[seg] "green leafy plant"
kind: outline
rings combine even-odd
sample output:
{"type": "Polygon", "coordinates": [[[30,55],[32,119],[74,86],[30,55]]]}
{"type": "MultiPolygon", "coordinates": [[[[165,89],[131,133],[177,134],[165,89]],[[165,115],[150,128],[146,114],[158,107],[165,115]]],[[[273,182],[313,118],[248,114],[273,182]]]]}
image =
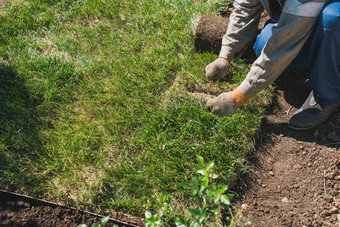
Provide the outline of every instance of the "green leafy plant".
{"type": "MultiPolygon", "coordinates": [[[[162,196],[158,196],[157,201],[154,205],[154,206],[156,209],[156,213],[154,214],[152,214],[148,209],[145,213],[145,226],[148,227],[154,227],[161,226],[162,224],[162,218],[164,215],[168,210],[169,199],[169,195],[170,194],[166,193],[162,196]]],[[[152,205],[149,200],[148,203],[143,206],[150,208],[152,205]]]]}
{"type": "MultiPolygon", "coordinates": [[[[211,161],[206,164],[202,156],[197,155],[198,167],[195,171],[199,176],[199,178],[193,178],[190,183],[183,183],[181,184],[184,189],[191,191],[191,196],[195,197],[198,201],[199,206],[193,208],[191,207],[187,209],[192,217],[184,217],[183,219],[175,218],[174,222],[177,227],[190,227],[211,226],[212,223],[222,225],[220,215],[221,208],[228,210],[230,210],[230,201],[233,199],[234,195],[230,194],[225,194],[229,186],[214,183],[214,180],[219,176],[213,172],[214,161],[211,161]]],[[[162,226],[162,218],[168,209],[169,199],[169,195],[167,194],[162,197],[158,197],[158,202],[154,205],[157,209],[157,213],[153,215],[150,211],[145,211],[145,222],[146,226],[162,226]]],[[[153,206],[148,202],[147,207],[153,206]]],[[[234,223],[237,222],[233,220],[234,223]]]]}
{"type": "Polygon", "coordinates": [[[242,226],[242,227],[251,225],[252,224],[249,220],[248,222],[243,215],[243,211],[247,209],[247,205],[246,204],[242,204],[241,209],[236,209],[236,207],[232,207],[231,209],[233,209],[229,212],[230,216],[227,217],[227,222],[229,227],[231,227],[242,226]]]}
{"type": "Polygon", "coordinates": [[[193,178],[191,184],[187,183],[182,183],[183,188],[191,191],[191,195],[195,197],[199,202],[200,206],[193,208],[188,209],[191,215],[194,220],[189,224],[187,217],[183,220],[179,219],[175,219],[175,225],[181,227],[190,226],[204,226],[212,222],[216,223],[220,222],[220,208],[229,209],[231,201],[234,195],[230,194],[224,194],[228,188],[228,185],[215,184],[214,181],[219,176],[213,172],[214,161],[211,161],[206,164],[202,156],[197,155],[196,157],[199,164],[197,169],[195,172],[201,176],[197,179],[198,178],[193,178]]]}

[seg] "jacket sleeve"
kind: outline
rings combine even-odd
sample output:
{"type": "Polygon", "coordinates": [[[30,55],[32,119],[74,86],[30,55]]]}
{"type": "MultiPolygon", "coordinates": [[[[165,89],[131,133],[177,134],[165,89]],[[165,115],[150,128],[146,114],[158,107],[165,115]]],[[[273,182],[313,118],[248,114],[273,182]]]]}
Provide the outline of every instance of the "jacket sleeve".
{"type": "Polygon", "coordinates": [[[311,32],[317,17],[323,8],[326,0],[322,1],[291,0],[287,0],[284,5],[282,13],[277,25],[273,27],[272,36],[268,41],[257,60],[253,64],[245,79],[238,88],[244,95],[251,97],[269,85],[278,77],[297,55],[308,38],[311,32]]]}
{"type": "Polygon", "coordinates": [[[257,29],[262,13],[264,9],[262,5],[260,0],[235,0],[234,5],[234,9],[230,17],[228,28],[222,40],[222,45],[220,53],[220,57],[227,58],[231,58],[239,56],[242,51],[244,50],[257,34],[257,29]]]}

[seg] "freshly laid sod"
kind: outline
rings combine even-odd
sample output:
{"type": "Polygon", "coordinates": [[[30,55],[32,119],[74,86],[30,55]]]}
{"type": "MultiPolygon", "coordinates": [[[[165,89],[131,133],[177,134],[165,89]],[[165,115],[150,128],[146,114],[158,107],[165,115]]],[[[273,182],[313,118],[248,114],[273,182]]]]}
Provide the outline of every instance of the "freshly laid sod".
{"type": "Polygon", "coordinates": [[[270,92],[264,92],[230,118],[219,118],[212,115],[205,106],[207,98],[202,92],[211,90],[216,95],[237,86],[245,76],[250,65],[243,61],[235,61],[227,79],[223,82],[213,83],[206,81],[204,74],[204,66],[218,57],[208,53],[196,53],[193,48],[193,37],[195,26],[201,16],[208,13],[215,16],[224,5],[218,0],[209,1],[169,0],[143,0],[139,1],[121,0],[47,0],[32,1],[14,0],[1,6],[0,23],[0,187],[13,189],[51,200],[95,210],[105,209],[121,211],[143,216],[144,204],[150,196],[166,191],[170,192],[173,199],[171,209],[178,213],[190,203],[181,187],[180,183],[192,177],[196,153],[208,160],[214,160],[219,181],[227,184],[234,180],[246,169],[245,156],[253,146],[253,138],[259,128],[264,111],[270,100],[270,92]]]}

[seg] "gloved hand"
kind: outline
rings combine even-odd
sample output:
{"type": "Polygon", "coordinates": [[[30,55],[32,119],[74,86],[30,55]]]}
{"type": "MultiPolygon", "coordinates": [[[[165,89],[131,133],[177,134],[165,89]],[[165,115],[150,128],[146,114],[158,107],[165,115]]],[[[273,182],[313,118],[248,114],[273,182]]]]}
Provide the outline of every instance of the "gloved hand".
{"type": "Polygon", "coordinates": [[[217,97],[208,101],[207,104],[207,106],[214,115],[221,116],[229,116],[233,115],[236,111],[237,110],[237,106],[233,100],[231,94],[231,92],[226,92],[228,93],[223,93],[221,94],[217,97]]]}
{"type": "Polygon", "coordinates": [[[224,78],[227,74],[228,73],[230,64],[223,60],[219,58],[217,59],[205,67],[206,77],[209,80],[220,80],[224,78]]]}

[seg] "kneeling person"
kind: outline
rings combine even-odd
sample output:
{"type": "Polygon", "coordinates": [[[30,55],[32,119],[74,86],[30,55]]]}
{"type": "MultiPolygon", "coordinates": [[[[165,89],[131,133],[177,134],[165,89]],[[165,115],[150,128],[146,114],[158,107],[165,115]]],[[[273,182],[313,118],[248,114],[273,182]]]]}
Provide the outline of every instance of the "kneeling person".
{"type": "Polygon", "coordinates": [[[231,15],[227,31],[223,38],[220,57],[206,67],[206,75],[209,80],[216,80],[223,79],[227,73],[232,59],[241,55],[246,46],[252,41],[264,8],[268,13],[271,19],[257,38],[254,48],[257,57],[245,79],[238,88],[229,93],[223,93],[206,104],[216,116],[229,116],[236,112],[237,108],[246,102],[260,91],[268,86],[288,67],[302,67],[309,68],[311,72],[306,83],[312,87],[312,91],[304,104],[290,119],[289,126],[294,129],[299,130],[311,129],[325,122],[330,115],[340,104],[340,0],[235,0],[233,13],[231,15]]]}

